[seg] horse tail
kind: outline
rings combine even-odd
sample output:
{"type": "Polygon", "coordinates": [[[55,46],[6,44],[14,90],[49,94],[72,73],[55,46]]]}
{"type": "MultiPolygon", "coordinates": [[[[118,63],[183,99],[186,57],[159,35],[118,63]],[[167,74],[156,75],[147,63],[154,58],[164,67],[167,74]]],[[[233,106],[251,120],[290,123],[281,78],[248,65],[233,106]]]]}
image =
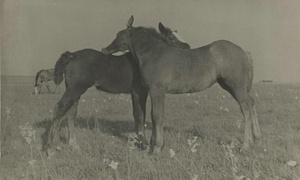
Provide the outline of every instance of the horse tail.
{"type": "Polygon", "coordinates": [[[54,70],[54,81],[56,85],[60,85],[63,80],[63,76],[65,69],[66,66],[74,56],[73,55],[71,52],[67,51],[68,52],[63,53],[57,62],[56,62],[54,70]]]}
{"type": "Polygon", "coordinates": [[[249,77],[248,82],[247,89],[248,93],[250,91],[252,87],[253,77],[254,73],[253,75],[253,60],[250,52],[246,52],[247,58],[249,62],[251,67],[250,68],[249,74],[248,75],[249,77]]]}
{"type": "Polygon", "coordinates": [[[39,71],[38,71],[35,77],[35,83],[34,87],[37,87],[38,84],[37,84],[39,77],[42,71],[43,72],[45,70],[41,70],[39,71]]]}

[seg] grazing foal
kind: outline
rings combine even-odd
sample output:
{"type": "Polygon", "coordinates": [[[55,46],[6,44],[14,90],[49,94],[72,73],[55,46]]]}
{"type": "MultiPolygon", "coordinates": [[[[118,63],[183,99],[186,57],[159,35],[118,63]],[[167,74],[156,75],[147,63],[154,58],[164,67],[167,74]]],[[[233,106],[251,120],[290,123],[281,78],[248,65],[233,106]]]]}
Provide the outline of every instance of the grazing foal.
{"type": "MultiPolygon", "coordinates": [[[[42,84],[46,84],[45,85],[48,91],[48,93],[52,93],[51,92],[48,82],[53,80],[54,78],[54,69],[45,69],[47,70],[42,70],[38,71],[35,77],[35,86],[34,84],[35,90],[35,94],[39,94],[41,91],[42,84]]],[[[56,84],[56,87],[54,93],[55,93],[57,88],[59,85],[60,84],[56,84]]]]}

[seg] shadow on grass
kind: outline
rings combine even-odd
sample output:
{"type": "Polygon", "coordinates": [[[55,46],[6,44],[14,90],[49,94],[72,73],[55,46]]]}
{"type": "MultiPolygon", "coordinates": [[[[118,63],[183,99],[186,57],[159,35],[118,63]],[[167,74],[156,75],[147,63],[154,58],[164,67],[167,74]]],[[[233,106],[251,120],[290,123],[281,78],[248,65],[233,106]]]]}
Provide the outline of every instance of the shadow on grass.
{"type": "MultiPolygon", "coordinates": [[[[78,128],[83,129],[87,129],[93,131],[99,131],[105,134],[111,135],[116,137],[125,142],[129,141],[128,140],[128,136],[127,133],[134,133],[134,121],[132,120],[120,120],[104,119],[92,117],[82,118],[84,117],[76,117],[75,120],[75,127],[78,128]]],[[[43,134],[41,135],[42,143],[42,149],[45,150],[49,147],[47,147],[47,142],[52,122],[52,121],[53,120],[48,118],[34,124],[34,127],[39,128],[44,128],[45,130],[43,134]]],[[[67,123],[66,119],[64,119],[61,124],[61,126],[59,134],[59,138],[62,143],[66,143],[67,141],[67,123]]],[[[166,132],[170,132],[175,131],[172,127],[166,126],[164,128],[165,133],[166,132]]],[[[146,122],[146,126],[147,125],[146,129],[150,130],[152,129],[152,125],[150,122],[146,122]]],[[[196,132],[190,132],[191,134],[201,136],[196,132]]],[[[143,150],[145,149],[144,146],[141,146],[140,149],[143,150]]]]}
{"type": "MultiPolygon", "coordinates": [[[[134,124],[133,120],[119,120],[101,119],[93,117],[84,118],[82,117],[76,117],[75,120],[75,126],[76,128],[93,130],[94,131],[99,131],[103,133],[115,136],[119,138],[123,141],[128,141],[128,137],[124,134],[129,133],[134,133],[134,127],[133,129],[134,124]]],[[[44,128],[45,130],[43,134],[41,135],[43,151],[44,150],[48,149],[47,148],[46,144],[48,139],[49,134],[51,125],[52,123],[52,119],[47,118],[39,122],[34,123],[33,127],[40,128],[44,128]]],[[[66,138],[67,130],[66,132],[67,123],[66,119],[64,119],[61,124],[60,132],[59,136],[60,140],[64,143],[66,143],[66,138]]]]}
{"type": "Polygon", "coordinates": [[[122,140],[127,141],[127,137],[123,134],[128,133],[133,133],[134,131],[134,127],[133,129],[134,124],[133,120],[117,120],[103,119],[92,117],[85,118],[79,117],[77,117],[75,121],[76,127],[78,128],[82,128],[92,130],[96,130],[106,134],[112,135],[117,137],[121,139],[122,140]]]}

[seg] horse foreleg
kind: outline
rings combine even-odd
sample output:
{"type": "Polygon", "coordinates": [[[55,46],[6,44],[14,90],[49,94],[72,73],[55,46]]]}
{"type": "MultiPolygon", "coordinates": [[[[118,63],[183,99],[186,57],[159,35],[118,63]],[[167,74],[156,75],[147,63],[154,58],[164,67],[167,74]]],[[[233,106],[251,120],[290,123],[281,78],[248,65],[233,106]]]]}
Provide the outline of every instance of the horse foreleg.
{"type": "Polygon", "coordinates": [[[150,144],[150,153],[157,154],[161,152],[164,145],[164,136],[163,127],[164,113],[165,93],[163,90],[156,88],[151,88],[149,92],[150,94],[152,106],[151,107],[152,128],[152,134],[150,144]]]}
{"type": "Polygon", "coordinates": [[[51,92],[48,82],[45,82],[49,95],[51,92]]]}
{"type": "Polygon", "coordinates": [[[148,94],[146,89],[140,89],[142,88],[137,89],[133,88],[131,93],[133,110],[134,122],[134,129],[138,137],[138,140],[141,140],[143,144],[140,148],[143,149],[146,147],[143,147],[144,143],[146,145],[147,143],[145,131],[145,125],[146,107],[146,103],[148,94]]]}
{"type": "Polygon", "coordinates": [[[66,98],[67,103],[71,105],[70,106],[67,113],[68,125],[68,132],[67,143],[71,145],[74,149],[79,149],[79,147],[76,142],[75,131],[75,127],[74,125],[75,121],[74,121],[77,114],[78,105],[80,97],[87,89],[87,87],[70,87],[69,86],[70,90],[68,90],[68,94],[66,98]]]}
{"type": "Polygon", "coordinates": [[[38,87],[39,86],[35,86],[34,90],[35,94],[35,95],[39,94],[38,87]]]}
{"type": "Polygon", "coordinates": [[[41,91],[41,84],[40,84],[36,86],[35,89],[35,93],[36,95],[40,93],[41,91]]]}

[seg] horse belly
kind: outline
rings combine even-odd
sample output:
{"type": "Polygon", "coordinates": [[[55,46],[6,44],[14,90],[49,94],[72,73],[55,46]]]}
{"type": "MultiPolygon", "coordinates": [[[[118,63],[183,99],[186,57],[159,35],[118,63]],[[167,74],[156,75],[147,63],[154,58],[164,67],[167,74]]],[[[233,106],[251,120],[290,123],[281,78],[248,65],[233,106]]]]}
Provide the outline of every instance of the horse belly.
{"type": "Polygon", "coordinates": [[[199,92],[203,90],[212,86],[216,81],[216,74],[214,70],[213,69],[209,69],[203,70],[199,71],[198,71],[194,73],[193,72],[189,73],[186,75],[182,75],[181,77],[175,78],[167,84],[167,93],[173,94],[188,93],[199,92]]]}
{"type": "Polygon", "coordinates": [[[118,74],[113,74],[99,75],[99,77],[97,77],[95,85],[99,91],[100,90],[110,93],[130,93],[131,91],[132,74],[129,74],[122,73],[118,74]]]}

